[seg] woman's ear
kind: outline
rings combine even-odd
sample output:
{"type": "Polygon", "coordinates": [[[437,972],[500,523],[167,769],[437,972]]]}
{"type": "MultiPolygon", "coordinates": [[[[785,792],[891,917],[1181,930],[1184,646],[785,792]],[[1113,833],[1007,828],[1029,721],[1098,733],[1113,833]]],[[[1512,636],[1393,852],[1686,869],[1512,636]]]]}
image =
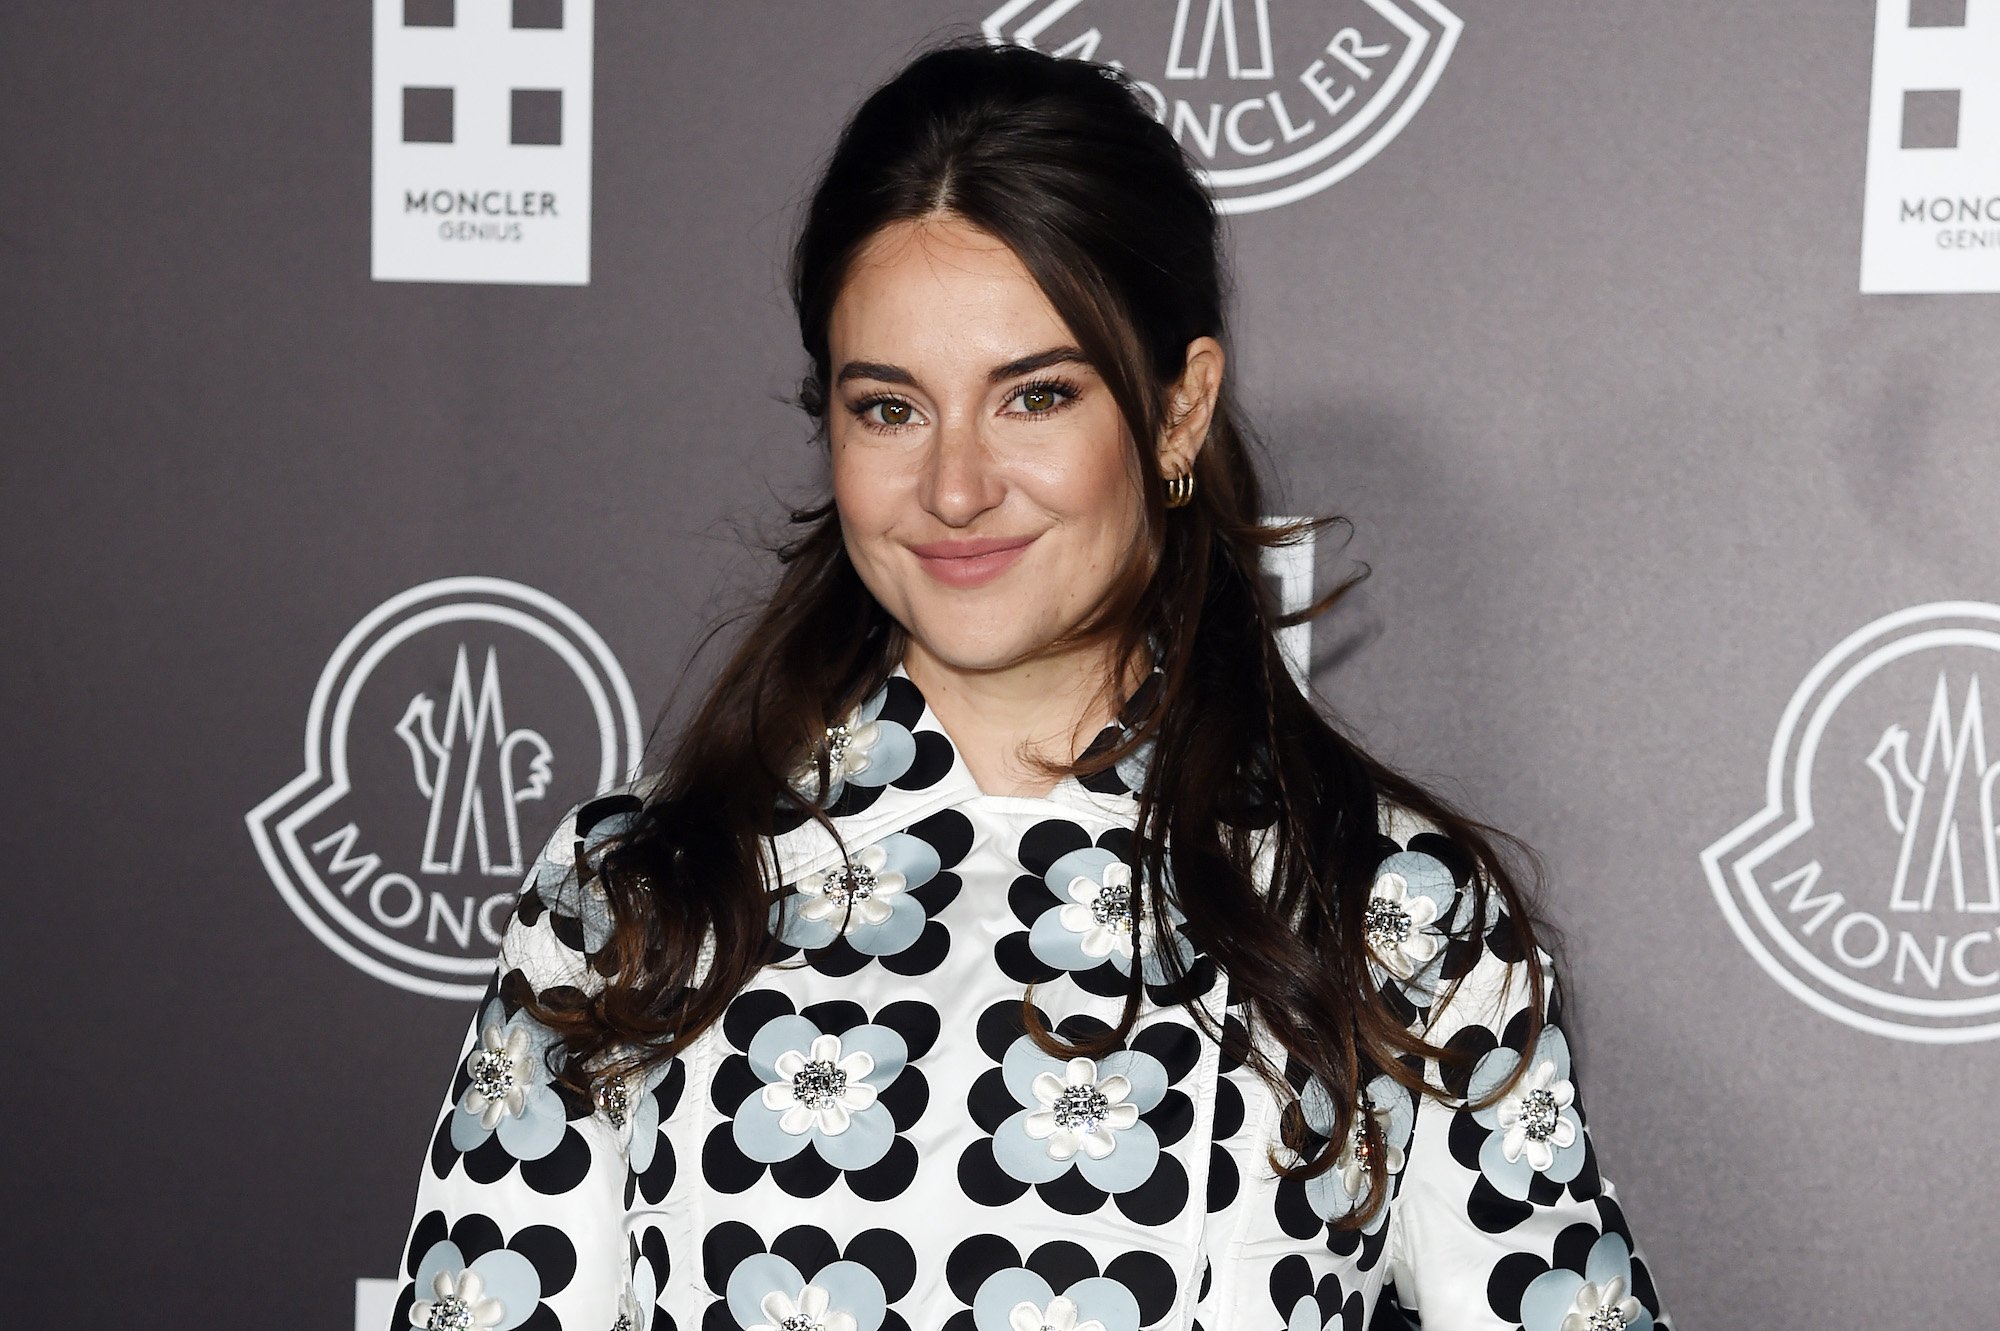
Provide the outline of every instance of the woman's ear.
{"type": "Polygon", "coordinates": [[[1182,373],[1169,391],[1167,420],[1157,447],[1161,474],[1170,479],[1191,470],[1197,455],[1207,438],[1209,426],[1220,392],[1225,361],[1222,345],[1213,337],[1204,335],[1191,341],[1187,346],[1182,373]]]}

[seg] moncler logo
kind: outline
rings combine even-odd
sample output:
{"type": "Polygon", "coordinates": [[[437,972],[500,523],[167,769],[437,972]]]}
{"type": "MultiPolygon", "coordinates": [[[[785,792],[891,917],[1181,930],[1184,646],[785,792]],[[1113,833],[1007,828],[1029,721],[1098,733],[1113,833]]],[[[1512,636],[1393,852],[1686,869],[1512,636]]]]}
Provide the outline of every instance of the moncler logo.
{"type": "Polygon", "coordinates": [[[1174,7],[1111,5],[1098,0],[1008,0],[982,22],[987,38],[1113,65],[1132,75],[1161,121],[1197,160],[1222,212],[1241,213],[1282,206],[1325,188],[1360,168],[1395,137],[1422,106],[1451,56],[1462,22],[1438,0],[1178,0],[1174,7]]]}
{"type": "Polygon", "coordinates": [[[426,873],[459,873],[469,845],[475,849],[481,873],[520,877],[524,864],[519,805],[544,798],[550,783],[553,752],[547,740],[532,729],[509,730],[505,720],[495,651],[489,648],[476,692],[470,681],[466,649],[459,645],[442,732],[438,728],[435,702],[428,692],[415,694],[395,731],[411,752],[416,790],[430,802],[422,865],[426,873]]]}
{"type": "Polygon", "coordinates": [[[1768,765],[1766,807],[1703,853],[1703,863],[1728,920],[1759,963],[1787,989],[1828,1016],[1878,1034],[1914,1041],[1957,1042],[2000,1036],[2000,753],[1988,749],[1986,703],[2000,684],[2000,605],[1959,601],[1919,606],[1885,617],[1849,636],[1807,675],[1781,719],[1768,765]]]}
{"type": "Polygon", "coordinates": [[[308,712],[302,773],[245,817],[266,871],[295,913],[328,947],[365,972],[411,991],[447,997],[475,997],[481,992],[510,909],[528,866],[563,807],[633,776],[641,749],[637,711],[625,674],[602,639],[570,609],[535,589],[496,578],[454,577],[423,584],[388,600],[349,631],[323,670],[308,712]]]}

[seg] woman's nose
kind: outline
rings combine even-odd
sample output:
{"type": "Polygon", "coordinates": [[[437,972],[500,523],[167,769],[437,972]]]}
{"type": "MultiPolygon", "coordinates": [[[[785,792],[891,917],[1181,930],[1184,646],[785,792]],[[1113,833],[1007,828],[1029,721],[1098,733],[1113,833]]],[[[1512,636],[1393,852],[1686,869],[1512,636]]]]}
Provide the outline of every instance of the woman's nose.
{"type": "Polygon", "coordinates": [[[980,514],[998,505],[1004,494],[1004,481],[975,424],[961,420],[941,423],[931,441],[921,486],[921,499],[926,509],[947,526],[958,528],[969,526],[980,514]]]}

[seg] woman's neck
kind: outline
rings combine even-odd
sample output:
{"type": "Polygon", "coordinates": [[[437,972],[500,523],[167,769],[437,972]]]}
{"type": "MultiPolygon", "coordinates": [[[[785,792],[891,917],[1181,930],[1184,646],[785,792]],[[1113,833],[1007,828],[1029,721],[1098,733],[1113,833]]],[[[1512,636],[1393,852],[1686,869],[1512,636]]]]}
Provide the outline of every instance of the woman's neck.
{"type": "Polygon", "coordinates": [[[983,794],[1032,797],[1046,795],[1056,782],[1037,762],[1069,763],[1116,714],[1123,699],[1136,684],[1137,662],[1128,663],[1123,687],[1106,687],[1113,673],[1109,648],[1084,649],[992,670],[964,670],[937,659],[913,640],[906,650],[903,665],[962,758],[983,794]]]}

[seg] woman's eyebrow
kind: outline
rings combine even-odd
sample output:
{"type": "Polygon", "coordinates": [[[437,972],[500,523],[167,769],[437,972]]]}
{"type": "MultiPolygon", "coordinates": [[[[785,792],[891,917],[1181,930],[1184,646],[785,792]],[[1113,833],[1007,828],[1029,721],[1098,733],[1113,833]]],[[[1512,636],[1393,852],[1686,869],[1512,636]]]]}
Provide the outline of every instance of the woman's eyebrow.
{"type": "MultiPolygon", "coordinates": [[[[1036,352],[993,367],[987,374],[989,383],[998,383],[1014,377],[1064,363],[1089,364],[1088,360],[1079,348],[1067,344],[1036,352]]],[[[892,383],[914,385],[914,376],[906,368],[882,362],[850,361],[842,366],[836,377],[836,385],[863,378],[892,383]]]]}

